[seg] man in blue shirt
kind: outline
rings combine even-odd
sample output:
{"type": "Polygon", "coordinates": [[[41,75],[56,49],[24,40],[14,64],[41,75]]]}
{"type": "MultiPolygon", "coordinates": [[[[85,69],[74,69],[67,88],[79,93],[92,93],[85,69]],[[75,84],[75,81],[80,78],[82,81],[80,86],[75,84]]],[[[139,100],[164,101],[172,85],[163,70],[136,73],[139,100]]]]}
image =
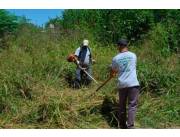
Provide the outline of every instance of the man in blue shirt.
{"type": "Polygon", "coordinates": [[[117,44],[119,52],[113,59],[112,61],[111,76],[115,76],[116,73],[118,75],[118,79],[119,99],[119,107],[120,105],[119,114],[119,119],[120,127],[123,128],[134,128],[134,124],[135,116],[137,105],[139,90],[139,82],[137,78],[136,69],[137,58],[135,54],[129,51],[128,50],[128,44],[127,40],[123,39],[120,39],[117,44]],[[128,99],[128,114],[126,117],[126,103],[128,99]]]}

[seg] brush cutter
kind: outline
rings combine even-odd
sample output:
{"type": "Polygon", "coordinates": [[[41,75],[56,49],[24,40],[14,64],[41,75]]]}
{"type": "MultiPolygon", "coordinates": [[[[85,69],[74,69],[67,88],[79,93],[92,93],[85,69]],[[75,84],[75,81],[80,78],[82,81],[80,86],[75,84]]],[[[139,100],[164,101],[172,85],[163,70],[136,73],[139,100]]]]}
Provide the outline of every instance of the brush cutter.
{"type": "Polygon", "coordinates": [[[79,64],[76,63],[78,67],[79,68],[87,75],[97,84],[99,83],[85,70],[85,68],[82,68],[79,64]]]}
{"type": "Polygon", "coordinates": [[[112,78],[116,76],[117,71],[115,70],[111,70],[111,72],[110,76],[107,80],[103,82],[104,83],[95,90],[97,91],[99,90],[106,85],[112,78]]]}
{"type": "Polygon", "coordinates": [[[82,68],[80,65],[79,61],[78,60],[74,55],[75,54],[70,54],[67,59],[69,63],[70,62],[74,62],[77,66],[79,69],[80,69],[88,76],[97,84],[99,83],[85,70],[87,68],[82,68]]]}
{"type": "Polygon", "coordinates": [[[102,83],[96,90],[97,92],[99,90],[107,84],[113,77],[114,76],[110,76],[107,80],[102,83]]]}
{"type": "Polygon", "coordinates": [[[110,76],[107,80],[102,83],[95,91],[88,96],[87,97],[88,99],[94,96],[97,91],[98,91],[108,83],[113,77],[114,76],[110,76]]]}

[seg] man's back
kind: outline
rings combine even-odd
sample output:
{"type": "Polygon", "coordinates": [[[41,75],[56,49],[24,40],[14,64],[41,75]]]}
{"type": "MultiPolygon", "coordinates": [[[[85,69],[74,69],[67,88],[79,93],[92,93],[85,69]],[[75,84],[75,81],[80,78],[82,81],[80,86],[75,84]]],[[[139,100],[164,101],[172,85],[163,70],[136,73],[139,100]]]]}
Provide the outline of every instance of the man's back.
{"type": "Polygon", "coordinates": [[[78,58],[81,63],[84,64],[89,65],[91,62],[91,55],[90,48],[86,46],[82,46],[82,47],[77,48],[75,52],[75,54],[78,58]]]}
{"type": "Polygon", "coordinates": [[[136,68],[136,66],[137,58],[135,54],[129,51],[121,53],[120,53],[113,58],[112,67],[113,68],[117,70],[118,72],[118,87],[120,88],[124,88],[136,86],[139,86],[139,83],[137,79],[136,68]]]}

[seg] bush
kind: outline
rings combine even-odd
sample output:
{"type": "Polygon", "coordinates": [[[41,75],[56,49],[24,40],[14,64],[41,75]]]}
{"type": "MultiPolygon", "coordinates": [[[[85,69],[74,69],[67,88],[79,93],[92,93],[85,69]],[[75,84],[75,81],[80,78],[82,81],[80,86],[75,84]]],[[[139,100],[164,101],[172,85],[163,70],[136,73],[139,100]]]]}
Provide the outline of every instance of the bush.
{"type": "Polygon", "coordinates": [[[148,91],[154,94],[155,95],[175,94],[176,94],[177,90],[177,84],[178,78],[176,74],[172,72],[165,68],[162,68],[157,66],[146,64],[139,64],[138,69],[139,78],[141,87],[142,92],[143,91],[148,91]]]}
{"type": "Polygon", "coordinates": [[[167,28],[162,24],[158,24],[156,25],[158,26],[154,27],[153,31],[150,32],[150,38],[152,42],[152,43],[154,46],[156,51],[161,53],[158,54],[160,54],[164,57],[169,57],[169,56],[171,52],[170,53],[169,40],[169,36],[167,30],[167,28]]]}
{"type": "Polygon", "coordinates": [[[5,41],[4,37],[8,37],[10,33],[16,32],[14,31],[16,30],[18,25],[17,18],[16,16],[10,14],[8,11],[4,10],[1,9],[0,12],[0,48],[6,48],[6,39],[5,41]]]}
{"type": "Polygon", "coordinates": [[[142,34],[146,34],[152,26],[154,20],[153,16],[153,12],[150,10],[65,10],[63,14],[63,18],[61,19],[61,23],[64,24],[64,28],[68,29],[72,28],[74,29],[78,27],[81,29],[86,28],[87,28],[93,32],[96,37],[97,37],[99,41],[106,43],[116,42],[119,38],[123,36],[130,40],[134,40],[139,39],[144,35],[142,34]]]}

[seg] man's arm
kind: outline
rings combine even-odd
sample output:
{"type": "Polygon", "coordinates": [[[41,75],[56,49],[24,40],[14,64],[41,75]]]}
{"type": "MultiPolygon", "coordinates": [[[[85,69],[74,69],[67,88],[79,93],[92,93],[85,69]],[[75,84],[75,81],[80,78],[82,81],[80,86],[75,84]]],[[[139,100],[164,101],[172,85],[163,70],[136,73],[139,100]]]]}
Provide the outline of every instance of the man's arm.
{"type": "Polygon", "coordinates": [[[77,48],[74,54],[74,62],[78,65],[79,64],[79,60],[78,59],[81,48],[79,48],[81,47],[77,48]]]}
{"type": "Polygon", "coordinates": [[[118,71],[114,69],[111,69],[110,74],[111,77],[115,77],[118,71]]]}
{"type": "Polygon", "coordinates": [[[77,48],[74,54],[77,58],[78,57],[80,52],[80,48],[81,47],[77,48]]]}
{"type": "Polygon", "coordinates": [[[110,72],[110,77],[115,77],[118,72],[118,64],[117,64],[115,59],[113,58],[110,72]]]}

